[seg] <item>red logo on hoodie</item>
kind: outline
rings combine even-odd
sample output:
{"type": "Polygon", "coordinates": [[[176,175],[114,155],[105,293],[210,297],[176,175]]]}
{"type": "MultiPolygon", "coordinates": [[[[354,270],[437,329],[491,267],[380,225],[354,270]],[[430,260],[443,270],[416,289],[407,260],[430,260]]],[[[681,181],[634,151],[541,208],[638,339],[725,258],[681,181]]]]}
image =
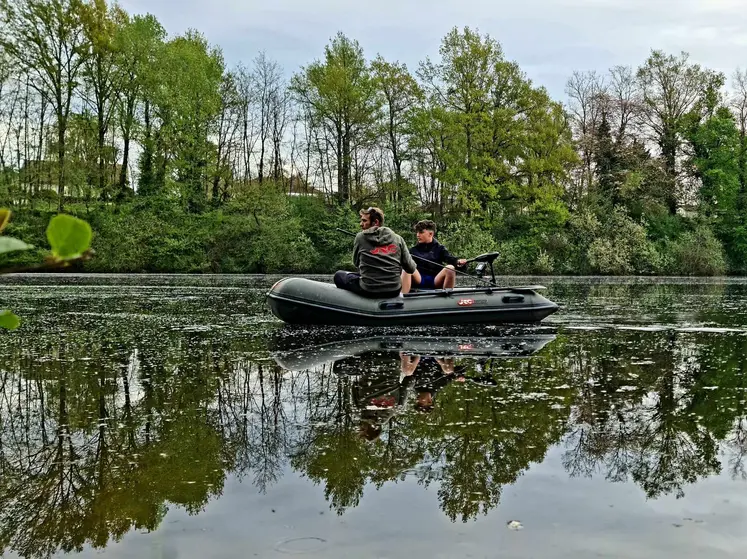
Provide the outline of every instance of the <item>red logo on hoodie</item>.
{"type": "Polygon", "coordinates": [[[391,244],[386,246],[380,246],[376,247],[369,252],[374,255],[381,254],[396,254],[397,250],[397,246],[395,244],[391,244]]]}

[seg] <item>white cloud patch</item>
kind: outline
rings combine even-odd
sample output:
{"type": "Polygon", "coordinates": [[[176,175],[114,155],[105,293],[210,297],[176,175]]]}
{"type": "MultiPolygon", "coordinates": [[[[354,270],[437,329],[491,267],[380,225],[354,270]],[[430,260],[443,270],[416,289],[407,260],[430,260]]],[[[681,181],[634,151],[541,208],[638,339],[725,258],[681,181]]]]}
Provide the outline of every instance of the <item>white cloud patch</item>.
{"type": "Polygon", "coordinates": [[[603,70],[618,64],[637,66],[643,62],[651,49],[661,49],[670,53],[689,52],[693,61],[731,75],[736,67],[747,64],[742,48],[747,44],[747,11],[742,0],[525,0],[510,3],[491,0],[384,0],[351,2],[347,0],[275,0],[265,3],[236,0],[213,0],[209,2],[194,0],[122,0],[121,5],[132,13],[152,12],[171,34],[178,34],[191,27],[202,31],[211,42],[221,46],[229,63],[250,62],[262,48],[290,73],[322,56],[324,47],[338,30],[359,41],[369,58],[381,53],[385,58],[404,62],[413,70],[426,56],[437,57],[441,38],[454,26],[476,28],[500,41],[508,58],[517,61],[536,84],[545,85],[554,97],[562,99],[565,81],[574,70],[603,70]]]}

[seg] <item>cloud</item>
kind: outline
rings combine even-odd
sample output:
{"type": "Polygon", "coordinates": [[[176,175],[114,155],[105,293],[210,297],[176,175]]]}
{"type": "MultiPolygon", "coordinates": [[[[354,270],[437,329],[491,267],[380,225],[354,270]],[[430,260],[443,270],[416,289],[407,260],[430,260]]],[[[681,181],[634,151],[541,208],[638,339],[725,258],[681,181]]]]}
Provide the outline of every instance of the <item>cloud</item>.
{"type": "Polygon", "coordinates": [[[231,0],[183,0],[177,4],[172,0],[122,0],[121,5],[132,13],[150,12],[157,16],[171,34],[180,34],[190,27],[202,31],[211,42],[222,46],[228,63],[249,62],[263,49],[290,73],[322,56],[324,47],[338,30],[360,42],[367,55],[372,57],[379,53],[386,58],[404,62],[413,70],[426,56],[437,57],[441,38],[454,26],[476,28],[500,41],[508,58],[517,61],[536,84],[546,86],[554,98],[563,99],[565,81],[574,70],[605,70],[617,64],[639,66],[653,48],[672,53],[689,52],[693,61],[730,75],[743,62],[741,49],[747,44],[747,13],[739,0],[525,0],[510,3],[491,0],[362,0],[355,2],[344,0],[274,0],[270,2],[231,0]]]}

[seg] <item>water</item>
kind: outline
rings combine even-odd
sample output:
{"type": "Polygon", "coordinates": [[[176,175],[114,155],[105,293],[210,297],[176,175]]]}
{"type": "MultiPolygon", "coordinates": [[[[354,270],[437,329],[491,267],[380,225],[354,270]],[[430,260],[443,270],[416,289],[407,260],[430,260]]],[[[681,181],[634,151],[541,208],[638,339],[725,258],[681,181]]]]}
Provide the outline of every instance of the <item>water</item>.
{"type": "Polygon", "coordinates": [[[278,277],[179,276],[39,276],[4,278],[0,283],[0,306],[9,306],[25,320],[21,331],[0,335],[0,554],[4,557],[90,556],[182,558],[203,557],[523,557],[742,557],[747,543],[744,527],[747,516],[747,284],[746,280],[510,278],[512,284],[542,283],[562,309],[538,327],[463,329],[300,328],[279,324],[265,307],[264,294],[278,277]]]}

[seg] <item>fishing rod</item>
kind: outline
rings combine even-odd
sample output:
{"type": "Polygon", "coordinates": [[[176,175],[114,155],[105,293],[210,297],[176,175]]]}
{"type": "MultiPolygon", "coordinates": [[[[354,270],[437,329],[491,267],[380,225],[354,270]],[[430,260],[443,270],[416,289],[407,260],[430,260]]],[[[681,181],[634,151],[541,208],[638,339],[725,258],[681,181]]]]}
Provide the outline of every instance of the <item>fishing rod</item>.
{"type": "MultiPolygon", "coordinates": [[[[460,271],[455,266],[453,269],[456,273],[484,283],[489,287],[497,287],[496,283],[468,273],[460,271]]],[[[445,265],[411,254],[411,258],[418,260],[434,265],[438,266],[443,269],[448,269],[445,265]]],[[[337,227],[336,230],[349,236],[356,237],[356,233],[337,227]]],[[[468,259],[467,262],[475,261],[474,257],[473,259],[468,259]]],[[[491,265],[491,271],[492,269],[492,263],[491,265]]]]}

